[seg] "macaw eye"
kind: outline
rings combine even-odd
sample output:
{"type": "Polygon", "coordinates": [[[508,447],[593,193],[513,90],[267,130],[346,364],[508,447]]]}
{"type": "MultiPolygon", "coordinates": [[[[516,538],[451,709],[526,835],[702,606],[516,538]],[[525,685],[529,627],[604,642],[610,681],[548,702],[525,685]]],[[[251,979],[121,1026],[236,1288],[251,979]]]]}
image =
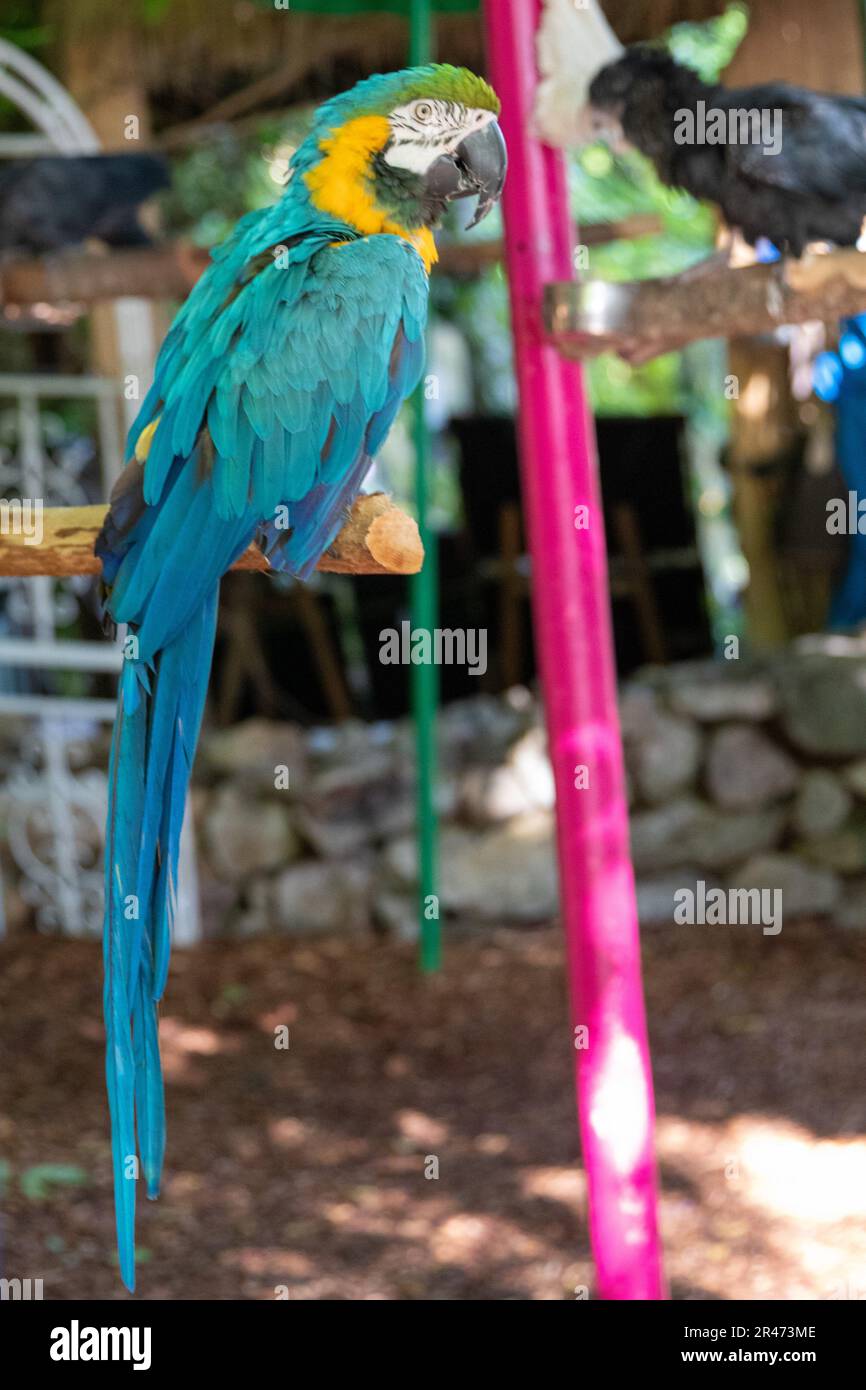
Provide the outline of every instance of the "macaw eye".
{"type": "Polygon", "coordinates": [[[415,119],[421,122],[427,122],[433,117],[433,106],[428,102],[423,101],[417,103],[414,108],[414,113],[415,119]]]}

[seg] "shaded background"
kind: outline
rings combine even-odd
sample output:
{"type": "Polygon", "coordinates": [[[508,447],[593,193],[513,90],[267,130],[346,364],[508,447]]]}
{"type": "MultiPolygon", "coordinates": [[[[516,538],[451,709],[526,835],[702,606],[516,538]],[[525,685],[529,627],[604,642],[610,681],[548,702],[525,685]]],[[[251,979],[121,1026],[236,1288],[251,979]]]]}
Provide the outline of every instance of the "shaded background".
{"type": "MultiPolygon", "coordinates": [[[[507,296],[494,218],[468,237],[454,219],[444,228],[430,347],[441,626],[485,628],[491,661],[483,678],[442,667],[445,968],[435,979],[418,977],[412,900],[413,780],[408,671],[379,662],[380,633],[409,617],[405,580],[318,576],[309,589],[248,575],[227,576],[195,799],[203,943],[176,953],[161,1023],[170,1128],[165,1195],[140,1211],[141,1298],[301,1298],[568,1298],[592,1286],[551,847],[549,776],[539,718],[517,466],[507,296]],[[273,797],[275,763],[292,766],[292,800],[273,797]],[[273,1030],[286,1026],[292,1045],[276,1050],[273,1030]]],[[[587,367],[598,429],[618,667],[628,686],[624,707],[659,1123],[663,1230],[675,1298],[858,1298],[866,1295],[866,1111],[861,1076],[866,858],[862,620],[866,596],[849,539],[826,535],[825,500],[845,491],[835,423],[862,393],[862,365],[839,355],[840,325],[828,325],[798,372],[787,340],[697,344],[636,369],[605,355],[587,367]],[[781,883],[798,920],[775,939],[744,929],[681,929],[670,920],[671,885],[745,871],[781,883]],[[743,641],[742,687],[715,689],[730,637],[743,641]],[[846,684],[837,677],[838,641],[845,640],[846,684]],[[728,401],[722,383],[734,371],[742,389],[728,401]],[[819,634],[804,656],[790,644],[805,634],[819,634]],[[731,767],[746,780],[731,800],[731,767]]],[[[2,1273],[44,1280],[46,1298],[125,1298],[116,1272],[103,1080],[98,890],[106,731],[88,703],[113,697],[113,671],[0,666],[4,695],[84,700],[74,716],[2,717],[5,941],[0,948],[2,1273]],[[58,835],[50,811],[62,791],[79,861],[81,927],[57,909],[58,835]],[[64,746],[64,785],[50,781],[47,740],[64,746]]],[[[245,211],[274,200],[314,103],[369,73],[404,64],[408,28],[399,13],[345,15],[355,7],[164,0],[66,5],[7,0],[0,33],[59,77],[107,149],[125,149],[123,121],[138,116],[142,147],[167,156],[172,184],[142,214],[153,240],[212,247],[245,211]]],[[[119,384],[164,331],[178,303],[156,291],[125,331],[108,306],[47,305],[23,316],[7,304],[0,320],[0,479],[12,497],[23,459],[22,377],[34,393],[49,502],[101,501],[108,455],[106,408],[120,436],[130,404],[74,394],[64,381],[93,375],[119,384]]],[[[676,1],[603,7],[622,41],[666,35],[679,58],[736,83],[779,77],[834,91],[863,91],[863,15],[855,1],[758,0],[745,6],[676,1]]],[[[645,162],[595,146],[569,157],[572,199],[595,277],[622,280],[675,273],[711,252],[718,231],[713,211],[660,186],[645,162]]],[[[99,640],[93,584],[53,587],[53,640],[99,640]]],[[[453,4],[437,25],[438,56],[484,70],[482,35],[474,6],[453,4]]],[[[412,509],[411,407],[378,462],[375,481],[412,509]]],[[[35,612],[20,585],[0,588],[0,637],[32,636],[35,612]]],[[[0,103],[0,156],[33,128],[9,100],[0,103]]]]}

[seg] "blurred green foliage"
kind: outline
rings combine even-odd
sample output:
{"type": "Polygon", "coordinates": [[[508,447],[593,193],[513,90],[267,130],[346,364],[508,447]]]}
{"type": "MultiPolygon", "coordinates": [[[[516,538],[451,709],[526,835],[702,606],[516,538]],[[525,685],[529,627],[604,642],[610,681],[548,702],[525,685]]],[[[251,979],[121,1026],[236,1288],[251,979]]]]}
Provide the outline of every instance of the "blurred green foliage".
{"type": "MultiPolygon", "coordinates": [[[[290,7],[296,11],[333,15],[352,15],[365,12],[384,12],[401,14],[408,17],[411,9],[411,0],[290,0],[290,7]]],[[[480,0],[433,0],[432,9],[439,13],[458,13],[478,10],[480,0]]],[[[273,0],[253,0],[261,7],[273,7],[273,0]]]]}
{"type": "MultiPolygon", "coordinates": [[[[629,280],[673,274],[710,253],[715,228],[712,212],[682,192],[661,186],[648,162],[636,153],[618,154],[599,144],[575,153],[569,160],[572,206],[579,225],[614,221],[644,213],[657,215],[663,227],[659,234],[594,246],[589,253],[590,276],[610,280],[629,280]]],[[[223,240],[243,213],[272,202],[279,194],[287,160],[307,129],[308,113],[297,111],[216,128],[203,136],[173,161],[173,188],[160,200],[165,235],[185,235],[207,248],[223,240]]],[[[438,311],[459,326],[471,345],[477,408],[498,413],[513,410],[514,396],[506,282],[501,267],[493,267],[471,283],[434,279],[434,302],[438,311]]],[[[669,355],[634,369],[608,354],[592,362],[588,370],[593,407],[601,414],[664,414],[683,408],[678,355],[669,355]]],[[[696,69],[705,80],[714,80],[731,59],[748,26],[748,7],[735,2],[719,17],[704,23],[678,23],[665,39],[677,59],[696,69]]],[[[0,32],[24,48],[39,50],[51,36],[40,20],[43,8],[34,0],[5,0],[0,32]]],[[[171,0],[130,0],[145,21],[158,24],[170,8],[171,0]]],[[[303,6],[324,12],[377,6],[335,2],[303,6]]],[[[493,215],[472,237],[501,236],[501,222],[493,215]]],[[[446,226],[445,235],[459,241],[466,239],[454,214],[446,226]]],[[[460,0],[439,8],[465,8],[460,0]]],[[[400,0],[383,8],[406,8],[400,0]]]]}
{"type": "Polygon", "coordinates": [[[30,1201],[42,1202],[52,1195],[52,1190],[59,1186],[78,1186],[87,1182],[87,1173],[77,1165],[47,1163],[33,1166],[25,1170],[19,1177],[19,1185],[22,1195],[30,1201]]]}
{"type": "Polygon", "coordinates": [[[705,82],[715,82],[731,61],[747,32],[749,20],[748,5],[737,0],[720,16],[703,23],[680,23],[672,26],[667,35],[667,46],[677,61],[693,68],[705,82]]]}
{"type": "Polygon", "coordinates": [[[28,52],[36,52],[49,43],[53,35],[53,29],[43,22],[43,5],[37,0],[3,0],[2,12],[0,12],[0,37],[28,52]]]}
{"type": "MultiPolygon", "coordinates": [[[[54,36],[53,28],[42,21],[42,6],[39,0],[2,0],[0,11],[0,37],[25,52],[40,58],[54,36]]],[[[7,97],[0,95],[0,130],[23,131],[30,129],[29,122],[7,97]]]]}
{"type": "MultiPolygon", "coordinates": [[[[617,221],[639,214],[653,214],[662,222],[659,234],[608,243],[589,249],[589,276],[603,280],[620,281],[673,275],[712,252],[715,229],[714,211],[679,190],[668,189],[659,181],[650,163],[636,151],[617,155],[604,144],[595,144],[573,154],[568,161],[572,206],[578,226],[617,221]]],[[[451,313],[463,327],[472,344],[480,407],[498,412],[513,405],[505,278],[500,268],[489,271],[472,285],[437,288],[435,301],[442,312],[451,313]]],[[[690,393],[682,383],[679,354],[669,354],[634,369],[613,354],[605,354],[588,364],[588,379],[593,410],[602,415],[643,415],[677,413],[688,408],[690,393]]],[[[670,32],[666,41],[677,59],[696,69],[706,81],[715,81],[731,59],[748,28],[747,6],[736,3],[711,22],[678,24],[670,32]]],[[[499,234],[490,218],[488,235],[499,234]]]]}

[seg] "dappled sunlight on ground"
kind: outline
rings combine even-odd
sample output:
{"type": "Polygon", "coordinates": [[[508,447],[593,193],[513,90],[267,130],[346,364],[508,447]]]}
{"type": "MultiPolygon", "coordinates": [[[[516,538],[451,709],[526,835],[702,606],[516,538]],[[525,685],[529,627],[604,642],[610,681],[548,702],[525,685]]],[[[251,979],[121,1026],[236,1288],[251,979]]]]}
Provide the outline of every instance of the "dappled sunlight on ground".
{"type": "MultiPolygon", "coordinates": [[[[558,931],[549,929],[449,939],[443,975],[422,981],[409,947],[368,940],[226,942],[175,955],[161,1024],[169,1109],[166,1179],[160,1202],[139,1204],[140,1298],[571,1299],[592,1281],[586,1230],[586,1190],[573,1111],[572,1052],[558,931]],[[289,1046],[274,1046],[286,1028],[289,1046]]],[[[646,934],[646,964],[659,1118],[658,1139],[668,1277],[677,1298],[866,1297],[866,1087],[862,1084],[866,946],[860,937],[805,926],[768,939],[724,929],[671,928],[646,934]]],[[[44,1278],[46,1298],[126,1298],[116,1277],[100,1022],[101,965],[98,947],[43,938],[20,940],[0,951],[0,1150],[11,1166],[5,1197],[6,1274],[44,1278]],[[26,1175],[41,1163],[73,1167],[35,1197],[26,1175]]]]}
{"type": "MultiPolygon", "coordinates": [[[[786,1297],[818,1299],[866,1297],[866,1141],[819,1139],[802,1127],[767,1117],[738,1117],[721,1126],[660,1120],[657,1143],[662,1163],[692,1189],[692,1201],[700,1208],[706,1241],[701,1278],[705,1290],[715,1298],[764,1298],[776,1295],[777,1264],[786,1266],[786,1297]]],[[[672,1274],[682,1266],[686,1277],[696,1277],[688,1250],[680,1258],[674,1233],[670,1263],[672,1274]]],[[[682,1207],[677,1201],[665,1203],[665,1213],[675,1233],[682,1207]]]]}

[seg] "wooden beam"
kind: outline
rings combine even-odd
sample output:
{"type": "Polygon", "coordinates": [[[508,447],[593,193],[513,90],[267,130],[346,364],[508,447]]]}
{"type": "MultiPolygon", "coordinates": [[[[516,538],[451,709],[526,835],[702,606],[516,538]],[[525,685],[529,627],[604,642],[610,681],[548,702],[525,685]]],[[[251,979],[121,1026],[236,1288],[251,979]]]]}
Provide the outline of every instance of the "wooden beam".
{"type": "Polygon", "coordinates": [[[89,304],[128,296],[161,299],[184,299],[208,264],[209,256],[206,251],[183,242],[172,242],[149,247],[103,253],[72,252],[31,260],[9,261],[0,268],[0,305],[15,305],[80,303],[89,304]]]}
{"type": "Polygon", "coordinates": [[[665,228],[661,216],[653,213],[635,213],[615,221],[583,224],[579,227],[580,243],[589,247],[607,244],[619,240],[630,240],[662,233],[665,228]]]}
{"type": "MultiPolygon", "coordinates": [[[[73,251],[31,260],[14,260],[0,266],[0,306],[91,304],[127,296],[161,300],[184,299],[210,262],[209,252],[179,239],[141,248],[101,252],[73,251]]],[[[502,261],[502,240],[444,243],[440,249],[439,271],[459,277],[471,277],[502,261]]],[[[592,224],[581,228],[582,243],[590,247],[617,240],[653,234],[661,230],[660,218],[652,214],[632,216],[617,222],[592,224]]]]}
{"type": "MultiPolygon", "coordinates": [[[[439,249],[438,271],[459,278],[476,276],[490,266],[501,263],[503,259],[503,245],[500,239],[445,243],[439,249]]],[[[601,246],[617,240],[629,240],[660,233],[663,229],[662,219],[657,214],[636,214],[616,221],[580,225],[580,243],[586,247],[601,246]]]]}
{"type": "MultiPolygon", "coordinates": [[[[342,530],[318,564],[319,571],[343,574],[410,574],[419,572],[425,556],[415,521],[396,507],[384,493],[364,494],[357,498],[342,530]]],[[[107,510],[104,505],[69,508],[46,508],[42,513],[42,537],[36,545],[24,535],[0,534],[0,577],[68,576],[101,573],[101,565],[93,550],[107,510]]],[[[271,568],[258,547],[252,544],[232,568],[267,572],[271,568]]]]}
{"type": "Polygon", "coordinates": [[[817,320],[831,322],[866,310],[866,255],[850,249],[801,261],[786,261],[735,269],[724,266],[708,268],[705,273],[690,271],[675,277],[617,284],[597,281],[559,283],[547,287],[544,311],[546,329],[560,351],[570,358],[586,358],[611,350],[635,365],[699,339],[755,336],[785,325],[817,320]]]}

